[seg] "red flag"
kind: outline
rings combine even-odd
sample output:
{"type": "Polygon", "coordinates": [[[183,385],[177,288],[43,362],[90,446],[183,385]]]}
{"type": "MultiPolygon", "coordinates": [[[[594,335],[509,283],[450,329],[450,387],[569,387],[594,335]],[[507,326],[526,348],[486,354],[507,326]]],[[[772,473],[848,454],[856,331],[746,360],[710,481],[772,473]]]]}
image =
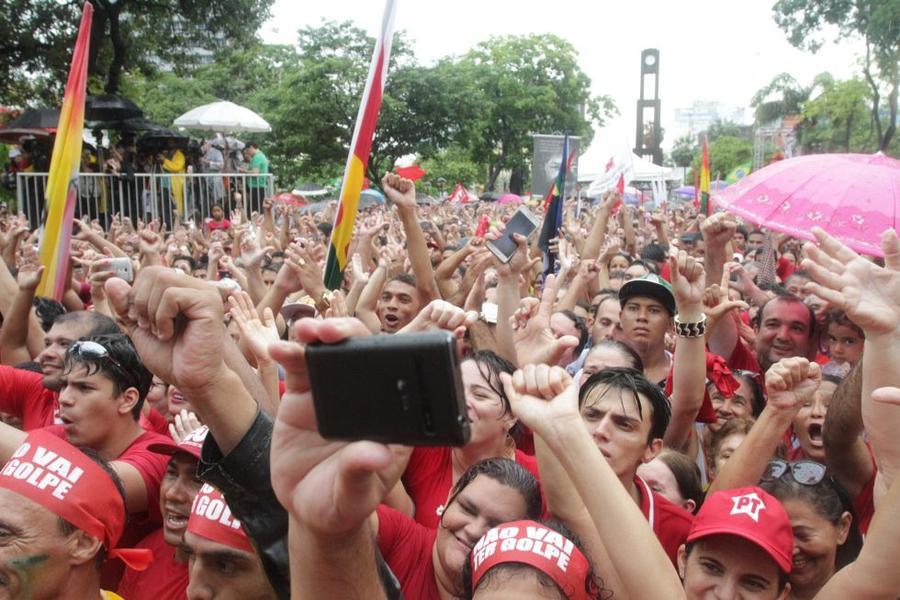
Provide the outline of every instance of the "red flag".
{"type": "Polygon", "coordinates": [[[419,165],[412,165],[408,167],[401,167],[395,169],[395,173],[405,178],[415,181],[422,178],[426,174],[419,165]]]}
{"type": "Polygon", "coordinates": [[[487,215],[482,215],[475,233],[475,237],[484,237],[488,231],[489,227],[489,220],[487,215]]]}
{"type": "Polygon", "coordinates": [[[620,175],[617,185],[617,191],[620,195],[624,194],[625,188],[625,184],[624,173],[620,175]]]}

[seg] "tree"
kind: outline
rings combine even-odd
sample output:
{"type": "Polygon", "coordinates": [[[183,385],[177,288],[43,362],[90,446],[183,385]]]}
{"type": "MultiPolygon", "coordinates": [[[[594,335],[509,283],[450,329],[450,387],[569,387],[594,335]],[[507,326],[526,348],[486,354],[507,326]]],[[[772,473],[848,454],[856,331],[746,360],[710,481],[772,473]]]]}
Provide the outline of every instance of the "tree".
{"type": "Polygon", "coordinates": [[[487,166],[488,177],[487,188],[491,190],[502,169],[513,170],[510,185],[512,192],[522,193],[532,151],[532,133],[568,133],[582,138],[582,146],[587,147],[593,135],[592,123],[600,124],[615,111],[615,105],[608,96],[594,97],[590,92],[590,80],[577,65],[577,54],[570,43],[554,35],[519,36],[495,37],[476,46],[461,59],[461,67],[471,70],[477,84],[477,100],[482,106],[482,118],[460,123],[474,160],[487,166]]]}
{"type": "Polygon", "coordinates": [[[751,101],[751,106],[756,109],[755,116],[757,124],[764,124],[788,116],[800,114],[802,105],[807,99],[809,95],[809,90],[799,84],[795,78],[786,72],[775,76],[771,82],[756,92],[751,101]]]}
{"type": "MultiPolygon", "coordinates": [[[[268,16],[273,0],[89,0],[94,7],[89,64],[93,92],[118,93],[125,73],[135,70],[146,75],[158,70],[161,65],[169,65],[178,74],[196,66],[201,50],[214,50],[227,46],[240,47],[256,41],[256,32],[268,16]]],[[[4,75],[0,90],[0,101],[11,103],[47,102],[49,96],[55,100],[62,92],[77,32],[82,2],[78,0],[19,0],[14,7],[7,6],[0,17],[0,74],[4,75]]]]}
{"type": "Polygon", "coordinates": [[[809,153],[832,152],[871,152],[877,149],[877,141],[874,134],[873,121],[868,108],[870,100],[870,89],[866,82],[859,79],[840,81],[828,79],[822,81],[822,90],[820,94],[804,104],[802,111],[803,120],[801,124],[804,151],[809,153]]]}
{"type": "Polygon", "coordinates": [[[748,138],[751,128],[742,126],[732,121],[718,119],[708,128],[707,135],[707,139],[711,142],[720,137],[726,136],[748,138]]]}
{"type": "MultiPolygon", "coordinates": [[[[751,161],[753,149],[752,143],[744,138],[726,135],[709,142],[710,174],[712,180],[723,179],[736,167],[751,161]]],[[[696,152],[691,165],[692,169],[692,175],[700,169],[702,157],[700,152],[696,152]]]]}
{"type": "Polygon", "coordinates": [[[898,109],[898,89],[900,85],[900,3],[896,0],[778,0],[773,7],[775,22],[788,34],[790,42],[796,47],[814,52],[820,48],[825,41],[819,35],[824,30],[834,28],[837,32],[837,39],[850,38],[861,38],[865,43],[866,51],[863,64],[863,72],[870,89],[870,106],[880,150],[886,150],[895,134],[898,109]],[[886,85],[888,114],[882,116],[881,105],[883,94],[882,85],[886,85]]]}
{"type": "Polygon", "coordinates": [[[698,152],[698,146],[695,137],[687,134],[675,140],[671,154],[671,158],[675,165],[682,168],[690,166],[696,153],[698,152]]]}
{"type": "Polygon", "coordinates": [[[436,154],[434,157],[424,160],[421,165],[427,174],[424,179],[425,185],[437,186],[438,179],[444,179],[444,192],[449,193],[458,181],[466,187],[470,187],[484,179],[485,169],[473,162],[466,148],[454,144],[436,154]]]}

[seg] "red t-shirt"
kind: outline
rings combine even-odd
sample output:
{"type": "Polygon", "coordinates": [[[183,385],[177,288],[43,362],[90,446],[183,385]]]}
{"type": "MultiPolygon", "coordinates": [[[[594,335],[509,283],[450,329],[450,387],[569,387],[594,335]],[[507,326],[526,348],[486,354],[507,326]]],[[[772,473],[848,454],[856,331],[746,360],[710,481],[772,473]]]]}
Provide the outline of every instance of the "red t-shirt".
{"type": "Polygon", "coordinates": [[[139,423],[144,430],[153,432],[170,437],[168,427],[168,423],[165,417],[154,408],[151,408],[148,415],[145,416],[143,412],[140,414],[139,423]]]}
{"type": "Polygon", "coordinates": [[[220,222],[210,218],[206,222],[206,226],[208,230],[225,230],[230,229],[232,225],[229,220],[223,218],[220,222]]]}
{"type": "Polygon", "coordinates": [[[142,572],[127,568],[121,580],[117,593],[127,600],[185,600],[189,579],[188,564],[175,561],[175,548],[165,542],[161,527],[140,541],[136,548],[151,550],[154,558],[148,569],[142,572]]]}
{"type": "MultiPolygon", "coordinates": [[[[446,502],[453,484],[452,449],[448,447],[426,448],[419,447],[414,450],[402,478],[406,490],[415,505],[415,521],[432,529],[437,529],[440,518],[437,512],[446,502]]],[[[535,478],[539,479],[536,459],[516,449],[515,461],[533,474],[535,478]]]]}
{"type": "Polygon", "coordinates": [[[754,352],[750,350],[742,340],[738,339],[736,343],[735,347],[727,361],[728,367],[733,370],[744,370],[756,373],[760,373],[760,366],[754,352]]]}
{"type": "Polygon", "coordinates": [[[377,541],[384,559],[400,583],[403,597],[412,600],[440,600],[432,559],[432,553],[437,533],[436,529],[426,527],[414,521],[405,515],[389,507],[382,505],[377,508],[379,523],[377,541]]]}
{"type": "Polygon", "coordinates": [[[58,394],[43,386],[43,374],[19,369],[9,366],[0,366],[0,411],[9,414],[22,420],[25,432],[55,424],[55,417],[58,411],[58,394]]]}
{"type": "Polygon", "coordinates": [[[640,495],[640,501],[641,511],[647,519],[657,538],[672,562],[677,568],[677,553],[680,546],[685,543],[693,521],[693,515],[652,490],[640,477],[636,475],[634,481],[640,495]]]}

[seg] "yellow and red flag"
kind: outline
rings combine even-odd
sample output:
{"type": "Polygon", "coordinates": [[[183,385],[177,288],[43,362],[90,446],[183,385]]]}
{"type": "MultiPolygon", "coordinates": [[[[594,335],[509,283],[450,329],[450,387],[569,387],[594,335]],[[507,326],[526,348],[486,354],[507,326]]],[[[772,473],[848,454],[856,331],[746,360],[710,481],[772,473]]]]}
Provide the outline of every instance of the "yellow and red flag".
{"type": "Polygon", "coordinates": [[[710,198],[710,166],[708,145],[707,138],[704,136],[702,144],[702,153],[699,188],[700,202],[700,213],[707,216],[712,215],[712,204],[710,198]]]}
{"type": "Polygon", "coordinates": [[[37,290],[37,295],[61,300],[68,283],[67,279],[71,236],[75,208],[78,199],[77,180],[81,157],[90,33],[92,20],[93,6],[87,1],[84,6],[63,100],[52,154],[45,199],[47,214],[41,238],[39,255],[41,264],[45,267],[41,282],[37,290]]]}
{"type": "Polygon", "coordinates": [[[348,262],[348,251],[354,227],[365,171],[368,161],[375,129],[382,101],[383,90],[386,82],[392,41],[396,0],[386,0],[381,29],[375,45],[368,75],[356,122],[342,184],[339,207],[335,219],[328,251],[324,280],[326,287],[333,290],[340,286],[343,272],[348,262]]]}

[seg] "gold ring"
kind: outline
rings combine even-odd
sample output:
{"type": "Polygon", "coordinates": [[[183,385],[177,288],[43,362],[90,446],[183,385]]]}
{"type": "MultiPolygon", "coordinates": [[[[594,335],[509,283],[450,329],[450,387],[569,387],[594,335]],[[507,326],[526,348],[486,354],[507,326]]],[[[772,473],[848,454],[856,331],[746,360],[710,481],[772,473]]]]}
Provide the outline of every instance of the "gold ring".
{"type": "Polygon", "coordinates": [[[300,266],[304,266],[306,265],[306,261],[302,258],[299,258],[298,261],[300,266]]]}

